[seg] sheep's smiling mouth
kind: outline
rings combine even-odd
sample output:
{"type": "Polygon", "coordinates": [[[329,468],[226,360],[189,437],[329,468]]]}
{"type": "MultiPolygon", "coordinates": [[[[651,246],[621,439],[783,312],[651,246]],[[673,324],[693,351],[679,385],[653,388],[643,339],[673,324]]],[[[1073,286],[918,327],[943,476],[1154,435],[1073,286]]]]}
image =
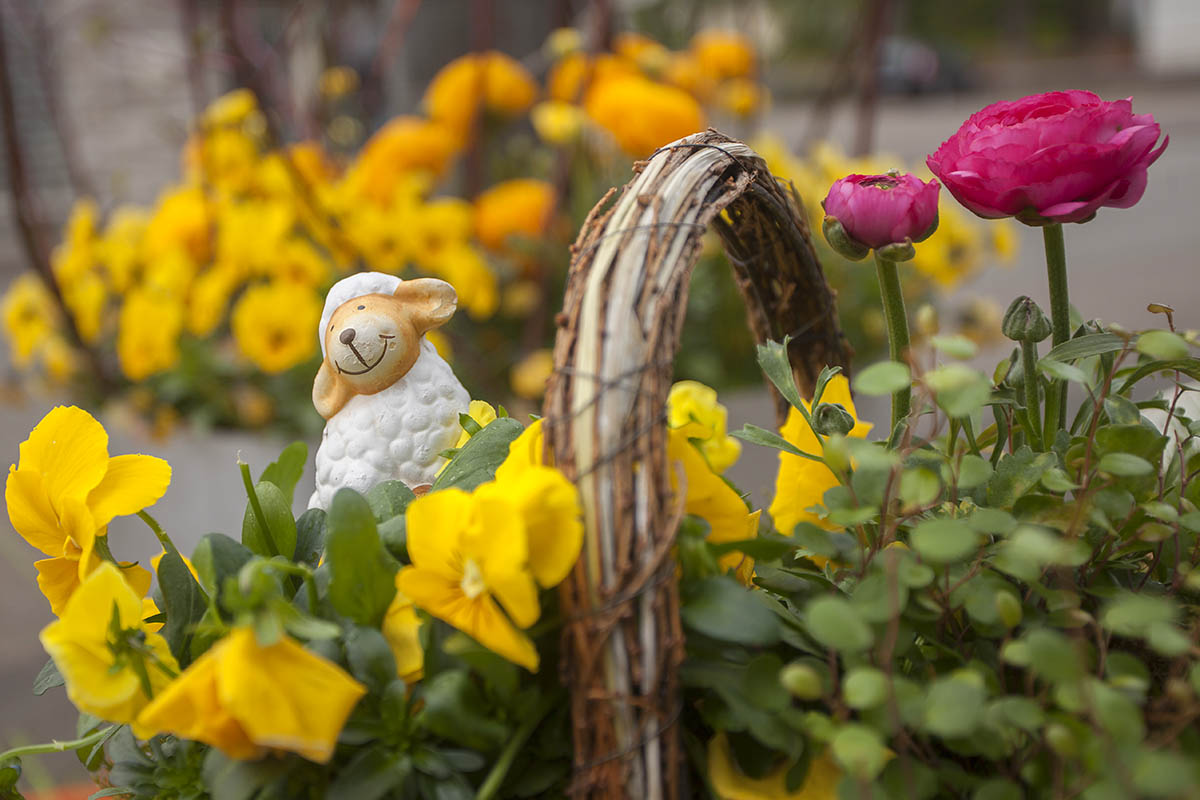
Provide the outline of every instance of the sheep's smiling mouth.
{"type": "Polygon", "coordinates": [[[380,364],[386,354],[388,341],[396,337],[380,333],[379,337],[383,342],[379,355],[373,363],[368,363],[366,359],[362,356],[352,342],[347,343],[351,351],[358,360],[364,367],[363,369],[354,371],[348,370],[335,361],[335,366],[339,373],[350,375],[360,375],[365,374],[373,369],[380,364]]]}

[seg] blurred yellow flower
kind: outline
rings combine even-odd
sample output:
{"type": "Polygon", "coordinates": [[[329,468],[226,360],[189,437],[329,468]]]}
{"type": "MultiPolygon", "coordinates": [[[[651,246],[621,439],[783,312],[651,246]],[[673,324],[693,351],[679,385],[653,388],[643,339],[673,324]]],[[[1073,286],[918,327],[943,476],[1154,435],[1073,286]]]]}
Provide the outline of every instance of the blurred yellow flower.
{"type": "Polygon", "coordinates": [[[225,127],[240,126],[248,117],[258,111],[258,105],[254,93],[248,89],[240,88],[229,92],[216,99],[208,106],[203,115],[201,122],[204,126],[225,127]]]}
{"type": "Polygon", "coordinates": [[[769,104],[769,96],[765,88],[753,80],[742,78],[735,78],[722,83],[718,89],[717,102],[726,111],[737,116],[746,117],[764,111],[769,104]]]}
{"type": "MultiPolygon", "coordinates": [[[[49,411],[20,446],[18,463],[10,467],[4,497],[13,529],[31,545],[51,557],[34,563],[39,573],[38,583],[57,615],[77,586],[99,563],[95,552],[96,536],[106,536],[106,527],[114,517],[132,514],[154,504],[164,494],[170,481],[171,467],[163,459],[142,455],[108,456],[108,436],[102,425],[83,409],[59,406],[49,411]]],[[[149,574],[138,566],[125,572],[131,583],[149,588],[149,574]]]]}
{"type": "Polygon", "coordinates": [[[63,384],[78,370],[78,355],[75,350],[62,336],[55,334],[46,338],[40,350],[40,359],[48,378],[54,383],[63,384]]]}
{"type": "Polygon", "coordinates": [[[535,646],[522,630],[537,622],[541,612],[537,587],[549,588],[561,581],[574,565],[582,545],[582,528],[577,491],[557,470],[538,466],[506,469],[504,476],[482,485],[470,494],[458,489],[441,490],[415,499],[406,510],[409,555],[413,563],[400,571],[396,585],[418,607],[456,627],[496,653],[531,671],[537,671],[539,659],[535,646]]]}
{"type": "Polygon", "coordinates": [[[513,236],[535,239],[543,234],[555,209],[556,199],[554,187],[548,182],[530,178],[521,178],[498,183],[480,194],[475,200],[475,230],[477,238],[486,247],[493,250],[504,250],[513,236]]]}
{"type": "Polygon", "coordinates": [[[577,29],[570,27],[564,27],[553,30],[547,38],[545,45],[546,51],[552,58],[557,59],[578,51],[582,49],[584,44],[583,34],[577,29]]]}
{"type": "Polygon", "coordinates": [[[657,74],[663,69],[670,57],[670,53],[664,45],[649,37],[635,32],[628,31],[618,34],[615,38],[613,44],[613,51],[620,57],[629,61],[650,74],[657,74]]]}
{"type": "Polygon", "coordinates": [[[234,759],[255,760],[270,750],[292,751],[316,763],[326,763],[331,758],[339,735],[351,711],[367,690],[337,665],[313,653],[286,635],[270,645],[259,644],[251,627],[239,626],[203,654],[142,711],[137,722],[144,728],[210,744],[234,759]]]}
{"type": "Polygon", "coordinates": [[[440,356],[448,362],[452,361],[453,351],[452,347],[447,337],[440,331],[436,330],[426,331],[425,338],[431,342],[440,356]]]}
{"type": "Polygon", "coordinates": [[[183,326],[183,309],[180,301],[143,289],[134,289],[127,294],[118,318],[117,353],[122,372],[132,381],[138,382],[154,374],[170,369],[179,359],[178,339],[183,326]]]}
{"type": "Polygon", "coordinates": [[[171,250],[182,250],[197,264],[204,264],[211,255],[211,228],[214,222],[208,199],[201,188],[193,186],[182,186],[162,192],[152,216],[146,224],[142,241],[143,259],[149,264],[171,250]]]}
{"type": "Polygon", "coordinates": [[[756,57],[754,48],[747,37],[735,31],[721,30],[708,30],[697,33],[691,41],[690,50],[705,73],[718,81],[733,78],[743,78],[753,76],[756,70],[756,57]]]}
{"type": "Polygon", "coordinates": [[[692,53],[685,51],[670,53],[661,75],[663,81],[687,92],[703,102],[707,102],[715,91],[716,81],[704,71],[703,67],[692,53]]]}
{"type": "Polygon", "coordinates": [[[438,262],[444,257],[447,250],[466,245],[472,235],[474,222],[474,210],[471,204],[463,199],[450,197],[436,199],[415,207],[409,224],[414,257],[418,264],[429,270],[436,270],[438,262]]]}
{"type": "MultiPolygon", "coordinates": [[[[777,529],[785,535],[791,535],[799,522],[809,522],[827,529],[834,529],[834,525],[807,510],[821,504],[825,492],[839,484],[837,477],[825,464],[781,451],[774,496],[769,510],[777,529]]],[[[864,439],[874,425],[858,420],[848,381],[841,373],[829,380],[822,397],[822,402],[841,404],[857,421],[848,436],[864,439]]],[[[823,451],[818,438],[798,411],[792,408],[780,433],[787,441],[802,451],[819,457],[823,451]]],[[[805,407],[811,410],[811,405],[806,402],[805,407]]]]}
{"type": "Polygon", "coordinates": [[[398,588],[399,581],[397,576],[397,592],[385,615],[381,626],[381,630],[391,649],[396,663],[398,676],[408,684],[418,682],[423,675],[424,652],[419,639],[419,634],[421,623],[413,603],[398,588]]]}
{"type": "Polygon", "coordinates": [[[1016,225],[1010,220],[997,220],[986,223],[991,235],[991,247],[1002,262],[1011,262],[1018,252],[1019,242],[1016,231],[1016,225]]]}
{"type": "Polygon", "coordinates": [[[42,630],[40,640],[64,679],[68,696],[78,709],[114,723],[132,723],[136,735],[147,737],[154,732],[137,724],[137,715],[153,697],[161,693],[180,668],[162,635],[149,630],[143,620],[143,599],[125,580],[116,566],[106,562],[96,568],[69,599],[60,617],[42,630]]]}
{"type": "Polygon", "coordinates": [[[553,354],[551,350],[545,348],[534,351],[523,357],[510,370],[510,386],[517,396],[528,399],[539,399],[545,394],[548,381],[553,372],[554,366],[553,354]]]}
{"type": "Polygon", "coordinates": [[[234,389],[232,393],[232,399],[238,419],[249,428],[263,427],[272,421],[275,415],[275,402],[272,396],[258,387],[251,385],[243,385],[234,389]]]}
{"type": "Polygon", "coordinates": [[[427,269],[455,286],[459,302],[472,319],[480,320],[489,318],[494,314],[499,303],[498,280],[481,253],[475,248],[465,244],[457,244],[445,248],[436,263],[427,264],[427,269]]]}
{"type": "Polygon", "coordinates": [[[301,285],[315,290],[329,283],[334,275],[333,265],[324,256],[309,240],[299,237],[289,237],[282,242],[276,257],[268,266],[270,278],[301,285]]]}
{"type": "Polygon", "coordinates": [[[113,211],[109,218],[103,235],[97,245],[97,256],[103,265],[110,288],[115,293],[122,294],[130,288],[139,277],[143,262],[142,242],[149,222],[149,214],[145,209],[132,206],[122,206],[113,211]]]}
{"type": "Polygon", "coordinates": [[[704,115],[697,101],[686,92],[675,87],[636,77],[597,80],[587,91],[584,107],[589,117],[613,136],[617,144],[628,154],[637,157],[647,156],[657,148],[690,134],[705,130],[704,115]]]}
{"type": "MultiPolygon", "coordinates": [[[[497,413],[495,408],[490,404],[481,400],[473,400],[469,402],[468,415],[482,428],[486,426],[497,419],[497,413]]],[[[471,437],[471,435],[464,429],[455,445],[456,448],[461,448],[471,437]]]]}
{"type": "Polygon", "coordinates": [[[790,764],[784,764],[762,778],[752,778],[741,771],[735,761],[726,734],[722,732],[714,736],[708,743],[708,777],[719,800],[834,800],[838,797],[837,788],[842,774],[827,748],[812,759],[807,775],[801,787],[795,791],[789,791],[785,783],[790,764]]]}
{"type": "Polygon", "coordinates": [[[470,139],[477,114],[482,110],[502,116],[514,116],[525,112],[536,100],[538,88],[529,72],[512,57],[496,50],[464,55],[445,65],[434,77],[426,89],[423,104],[432,119],[442,123],[456,133],[460,143],[470,139]]]}
{"type": "Polygon", "coordinates": [[[411,171],[425,171],[434,176],[442,175],[459,148],[454,131],[444,124],[412,116],[399,116],[389,121],[367,141],[352,169],[361,173],[365,179],[366,195],[377,203],[386,203],[391,199],[391,185],[398,176],[411,171]]]}
{"type": "Polygon", "coordinates": [[[567,145],[578,140],[581,134],[585,120],[584,114],[578,107],[570,103],[556,100],[549,100],[538,104],[531,110],[531,122],[539,137],[546,143],[557,146],[567,145]]]}
{"type": "Polygon", "coordinates": [[[668,424],[670,428],[682,428],[693,422],[697,427],[688,428],[688,436],[694,440],[699,440],[699,447],[712,469],[718,473],[723,473],[736,461],[741,452],[740,442],[727,435],[727,409],[718,401],[716,391],[703,383],[689,380],[676,382],[671,388],[667,402],[668,424]]]}
{"type": "Polygon", "coordinates": [[[569,103],[579,103],[589,87],[602,81],[622,77],[638,77],[640,73],[636,66],[628,61],[608,53],[601,53],[591,57],[583,52],[574,52],[562,58],[553,65],[547,78],[547,94],[549,99],[569,103]]]}
{"type": "Polygon", "coordinates": [[[260,369],[269,374],[282,372],[304,362],[312,356],[317,346],[315,335],[321,315],[321,300],[312,288],[298,284],[282,282],[255,285],[246,290],[234,306],[231,318],[231,328],[240,352],[260,369]]]}
{"type": "Polygon", "coordinates": [[[202,273],[193,283],[190,289],[187,307],[187,329],[193,335],[203,337],[212,333],[223,320],[231,297],[235,289],[240,283],[235,269],[218,263],[212,268],[202,273]]]}
{"type": "Polygon", "coordinates": [[[335,66],[326,69],[320,76],[318,80],[318,88],[321,95],[329,99],[339,98],[357,89],[359,84],[358,74],[353,68],[346,66],[335,66]]]}
{"type": "Polygon", "coordinates": [[[4,328],[10,344],[13,362],[17,367],[25,367],[31,363],[35,355],[46,343],[53,334],[56,326],[57,311],[52,296],[39,276],[31,272],[25,272],[18,276],[10,285],[0,300],[0,315],[3,319],[4,328]]]}

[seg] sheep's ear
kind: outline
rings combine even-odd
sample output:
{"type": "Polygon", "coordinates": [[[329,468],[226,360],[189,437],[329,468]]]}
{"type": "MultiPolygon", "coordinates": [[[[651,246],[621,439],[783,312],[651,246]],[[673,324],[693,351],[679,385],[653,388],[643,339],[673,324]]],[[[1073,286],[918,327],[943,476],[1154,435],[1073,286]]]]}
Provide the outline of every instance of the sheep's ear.
{"type": "Polygon", "coordinates": [[[315,408],[322,417],[327,420],[336,414],[348,401],[352,395],[351,389],[330,366],[328,361],[323,361],[314,382],[312,398],[315,408]]]}
{"type": "Polygon", "coordinates": [[[455,313],[457,305],[457,295],[453,287],[445,281],[431,278],[421,278],[401,282],[394,292],[394,296],[402,301],[411,311],[413,320],[419,334],[440,326],[447,322],[455,313]]]}

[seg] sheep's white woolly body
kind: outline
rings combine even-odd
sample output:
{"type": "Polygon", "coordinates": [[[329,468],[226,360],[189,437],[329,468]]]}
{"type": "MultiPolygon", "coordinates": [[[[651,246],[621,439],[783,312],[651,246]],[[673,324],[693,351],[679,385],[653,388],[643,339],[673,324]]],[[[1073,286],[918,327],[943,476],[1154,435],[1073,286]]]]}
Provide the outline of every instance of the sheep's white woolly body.
{"type": "Polygon", "coordinates": [[[459,414],[468,412],[469,397],[449,366],[437,353],[432,344],[424,339],[421,354],[408,373],[387,388],[375,394],[354,396],[327,422],[316,457],[316,487],[308,507],[327,508],[338,489],[348,487],[365,494],[372,487],[384,481],[397,479],[412,487],[432,483],[444,459],[438,454],[455,445],[461,433],[459,414]]]}

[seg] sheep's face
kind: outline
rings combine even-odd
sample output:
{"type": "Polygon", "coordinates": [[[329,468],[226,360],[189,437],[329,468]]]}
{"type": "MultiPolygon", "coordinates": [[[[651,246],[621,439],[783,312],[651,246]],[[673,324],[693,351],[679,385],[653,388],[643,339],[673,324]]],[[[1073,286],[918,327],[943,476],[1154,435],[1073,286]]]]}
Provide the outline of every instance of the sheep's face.
{"type": "Polygon", "coordinates": [[[357,393],[368,394],[377,392],[390,385],[407,373],[419,355],[420,337],[401,303],[391,295],[371,294],[350,300],[335,311],[324,334],[328,362],[340,378],[357,393]]]}
{"type": "Polygon", "coordinates": [[[328,420],[355,394],[374,394],[390,386],[407,374],[419,356],[423,334],[449,320],[456,308],[457,296],[450,284],[436,279],[419,279],[401,282],[393,294],[368,294],[347,301],[336,309],[322,333],[326,356],[314,384],[313,399],[318,412],[328,420]]]}

